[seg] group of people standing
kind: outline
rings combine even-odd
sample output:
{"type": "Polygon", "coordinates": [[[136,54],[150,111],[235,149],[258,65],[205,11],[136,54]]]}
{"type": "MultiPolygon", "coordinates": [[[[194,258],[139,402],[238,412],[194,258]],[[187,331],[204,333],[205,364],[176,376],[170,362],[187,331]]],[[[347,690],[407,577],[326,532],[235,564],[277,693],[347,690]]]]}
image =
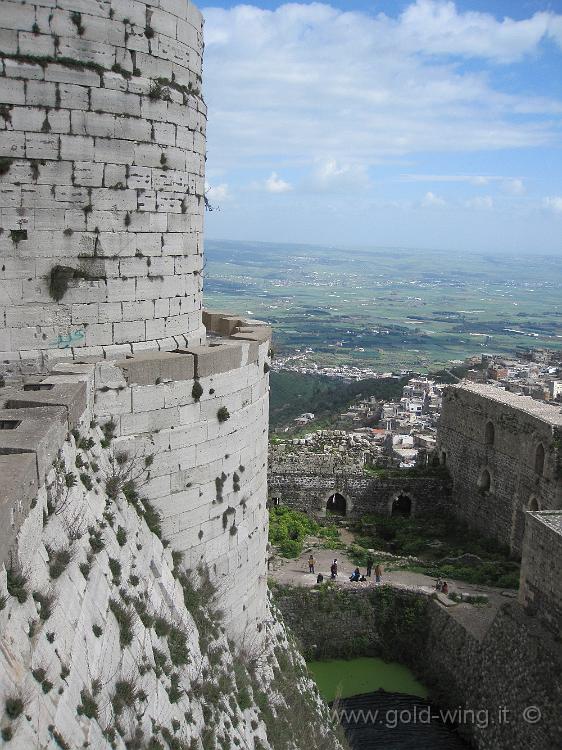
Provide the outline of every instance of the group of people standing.
{"type": "MultiPolygon", "coordinates": [[[[351,575],[349,580],[353,582],[366,582],[372,575],[374,560],[369,556],[366,566],[366,575],[362,575],[358,566],[351,575]]],[[[375,578],[375,584],[381,584],[383,569],[381,564],[378,562],[374,568],[375,578]]],[[[331,580],[335,580],[338,575],[338,561],[336,557],[333,561],[330,567],[330,576],[331,580]]],[[[308,558],[309,573],[315,574],[316,560],[312,554],[308,558]]],[[[323,573],[317,574],[317,583],[322,583],[324,579],[323,573]]]]}

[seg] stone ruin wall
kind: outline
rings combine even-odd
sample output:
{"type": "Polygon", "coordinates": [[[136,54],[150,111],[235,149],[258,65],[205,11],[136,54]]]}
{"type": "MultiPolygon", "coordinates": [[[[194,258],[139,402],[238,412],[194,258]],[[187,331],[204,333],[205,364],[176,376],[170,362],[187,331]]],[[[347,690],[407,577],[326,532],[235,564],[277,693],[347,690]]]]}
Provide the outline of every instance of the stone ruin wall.
{"type": "Polygon", "coordinates": [[[270,506],[277,498],[284,505],[320,517],[326,517],[326,504],[330,496],[337,492],[346,499],[346,517],[357,518],[369,513],[391,514],[393,502],[402,494],[409,496],[412,502],[412,515],[436,512],[450,507],[450,482],[446,477],[380,476],[368,475],[356,462],[347,462],[327,456],[311,457],[307,455],[305,461],[301,457],[276,450],[270,456],[268,478],[268,494],[270,506]]]}
{"type": "Polygon", "coordinates": [[[206,107],[201,95],[202,16],[189,0],[40,0],[28,3],[3,0],[0,5],[0,201],[0,353],[1,371],[44,372],[46,362],[65,354],[113,358],[148,349],[168,350],[205,340],[201,297],[206,107]]]}
{"type": "Polygon", "coordinates": [[[438,432],[438,451],[453,480],[453,506],[455,513],[488,536],[509,547],[514,556],[521,557],[526,515],[527,510],[553,510],[562,508],[562,484],[561,457],[562,415],[560,408],[515,395],[494,387],[464,383],[445,390],[438,432]],[[537,472],[537,450],[544,450],[544,467],[537,472]],[[490,475],[489,489],[481,484],[486,471],[490,475]]]}
{"type": "Polygon", "coordinates": [[[529,614],[538,617],[554,634],[559,640],[562,636],[562,511],[527,512],[522,558],[519,600],[529,614]]]}
{"type": "Polygon", "coordinates": [[[562,743],[562,646],[540,620],[523,611],[517,602],[505,602],[487,629],[471,632],[470,619],[455,611],[462,607],[474,610],[469,604],[458,605],[450,611],[426,594],[404,590],[390,592],[384,587],[377,589],[338,589],[328,593],[301,587],[280,586],[273,589],[274,597],[286,622],[293,630],[304,653],[313,658],[319,654],[324,658],[345,656],[345,644],[360,645],[355,654],[368,653],[398,659],[410,666],[430,690],[430,697],[441,707],[455,711],[467,709],[466,721],[460,723],[459,732],[479,750],[553,750],[562,743]],[[418,615],[413,628],[398,628],[389,633],[383,614],[390,604],[408,623],[407,612],[415,604],[418,615]],[[538,721],[526,721],[522,712],[529,707],[538,707],[541,713],[538,721]],[[500,714],[504,706],[510,713],[500,714]]]}

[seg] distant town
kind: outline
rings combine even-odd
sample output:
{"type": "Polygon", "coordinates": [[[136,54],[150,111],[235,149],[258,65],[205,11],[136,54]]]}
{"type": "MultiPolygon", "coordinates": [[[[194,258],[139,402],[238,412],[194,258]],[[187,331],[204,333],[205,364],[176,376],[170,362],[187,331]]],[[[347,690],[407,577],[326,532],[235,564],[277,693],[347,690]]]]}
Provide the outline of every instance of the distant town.
{"type": "Polygon", "coordinates": [[[533,397],[538,400],[562,402],[562,352],[545,349],[520,350],[512,357],[485,355],[451,363],[451,368],[440,371],[438,376],[430,377],[405,371],[380,373],[370,369],[344,365],[337,367],[318,367],[311,363],[301,364],[309,352],[304,352],[278,359],[275,364],[276,368],[307,374],[357,381],[366,379],[401,378],[411,376],[403,387],[401,397],[393,400],[381,400],[373,396],[359,397],[337,416],[343,427],[339,429],[315,429],[315,413],[305,412],[293,419],[292,424],[276,429],[272,439],[272,450],[295,450],[316,455],[323,454],[368,470],[385,468],[410,469],[425,465],[432,450],[436,445],[437,424],[440,415],[444,385],[464,378],[479,383],[487,383],[514,393],[533,397]]]}

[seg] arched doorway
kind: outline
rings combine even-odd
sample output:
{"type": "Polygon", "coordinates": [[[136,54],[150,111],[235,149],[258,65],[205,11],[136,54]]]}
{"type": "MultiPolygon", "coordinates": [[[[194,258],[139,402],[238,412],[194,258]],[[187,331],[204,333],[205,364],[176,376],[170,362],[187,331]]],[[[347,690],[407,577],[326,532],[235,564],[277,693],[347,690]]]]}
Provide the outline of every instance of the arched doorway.
{"type": "Polygon", "coordinates": [[[531,511],[538,511],[540,510],[539,505],[537,499],[533,496],[529,501],[528,506],[528,510],[531,511]]]}
{"type": "Polygon", "coordinates": [[[408,517],[411,515],[412,507],[412,501],[409,495],[401,494],[393,500],[391,511],[391,515],[394,517],[397,516],[408,517]]]}
{"type": "Polygon", "coordinates": [[[482,472],[478,481],[478,487],[480,491],[485,492],[489,492],[491,488],[491,477],[490,472],[485,468],[482,472]]]}
{"type": "Polygon", "coordinates": [[[346,500],[342,494],[338,493],[333,493],[328,499],[326,505],[326,512],[332,514],[336,515],[345,516],[347,509],[347,504],[346,500]]]}

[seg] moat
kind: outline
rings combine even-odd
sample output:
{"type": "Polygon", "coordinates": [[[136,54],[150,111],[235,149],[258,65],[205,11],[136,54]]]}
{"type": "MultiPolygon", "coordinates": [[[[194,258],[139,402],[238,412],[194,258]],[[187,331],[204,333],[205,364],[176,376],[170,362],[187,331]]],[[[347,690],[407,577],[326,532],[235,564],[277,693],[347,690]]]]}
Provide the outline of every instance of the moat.
{"type": "Polygon", "coordinates": [[[372,748],[395,748],[401,750],[424,748],[440,750],[460,750],[468,746],[458,735],[444,711],[427,700],[428,690],[407,667],[397,662],[386,662],[380,658],[360,657],[348,660],[310,661],[308,667],[316,682],[323,698],[330,703],[333,712],[337,712],[352,750],[368,750],[372,748]]]}

